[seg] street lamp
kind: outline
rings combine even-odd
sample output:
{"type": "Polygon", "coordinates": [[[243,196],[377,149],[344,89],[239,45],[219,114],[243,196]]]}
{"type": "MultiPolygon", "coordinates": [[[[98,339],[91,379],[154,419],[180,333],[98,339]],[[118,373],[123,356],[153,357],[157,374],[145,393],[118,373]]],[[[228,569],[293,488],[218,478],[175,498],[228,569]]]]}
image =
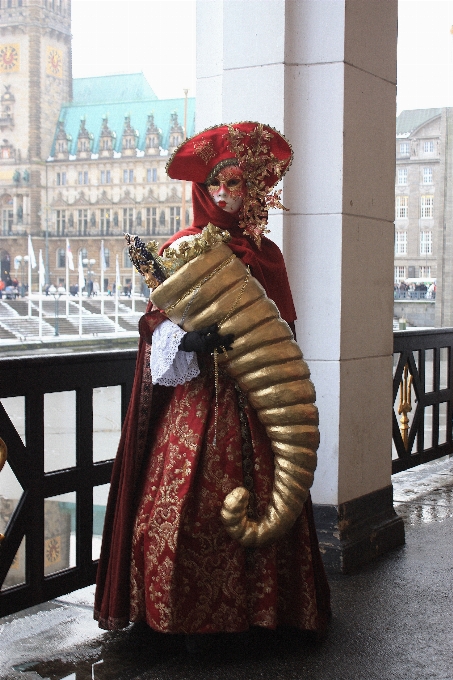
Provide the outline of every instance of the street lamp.
{"type": "Polygon", "coordinates": [[[29,256],[27,255],[23,256],[19,255],[15,257],[15,262],[16,262],[20,265],[21,269],[21,275],[20,296],[23,298],[25,295],[24,271],[25,264],[27,264],[29,260],[29,256]]]}
{"type": "Polygon", "coordinates": [[[66,290],[63,286],[59,286],[58,289],[52,284],[47,291],[54,297],[55,301],[55,330],[54,335],[59,337],[59,300],[61,295],[65,294],[66,290]]]}
{"type": "Polygon", "coordinates": [[[91,259],[86,258],[82,259],[82,264],[87,267],[88,286],[86,287],[88,288],[87,293],[87,297],[90,297],[93,287],[91,278],[94,273],[90,268],[91,267],[96,263],[96,259],[91,259]]]}

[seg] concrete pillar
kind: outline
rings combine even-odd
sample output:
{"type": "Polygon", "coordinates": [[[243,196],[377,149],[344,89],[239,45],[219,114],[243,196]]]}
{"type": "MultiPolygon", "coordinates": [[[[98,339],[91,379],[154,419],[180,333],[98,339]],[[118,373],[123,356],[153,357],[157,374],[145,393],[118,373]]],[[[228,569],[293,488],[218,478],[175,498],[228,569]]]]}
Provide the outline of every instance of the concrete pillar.
{"type": "Polygon", "coordinates": [[[197,0],[197,130],[221,123],[248,120],[266,122],[283,132],[294,147],[295,160],[283,183],[283,202],[291,211],[285,215],[271,215],[272,238],[283,248],[298,314],[297,338],[312,371],[320,415],[321,442],[313,492],[320,542],[328,568],[347,571],[405,541],[402,522],[393,511],[391,476],[393,260],[397,0],[382,3],[369,0],[197,0]]]}

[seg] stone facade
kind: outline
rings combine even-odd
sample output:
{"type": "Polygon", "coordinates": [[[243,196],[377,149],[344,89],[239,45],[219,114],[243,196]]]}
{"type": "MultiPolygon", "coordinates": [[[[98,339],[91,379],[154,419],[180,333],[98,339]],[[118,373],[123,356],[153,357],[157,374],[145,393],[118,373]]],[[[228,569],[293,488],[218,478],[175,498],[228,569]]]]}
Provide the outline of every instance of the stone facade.
{"type": "Polygon", "coordinates": [[[424,111],[406,111],[400,114],[397,125],[396,153],[395,204],[395,282],[409,278],[437,278],[437,255],[439,251],[438,235],[438,226],[443,217],[444,169],[444,140],[441,109],[431,109],[424,111]],[[423,117],[415,115],[424,113],[423,117]]]}
{"type": "MultiPolygon", "coordinates": [[[[131,279],[131,270],[123,235],[126,230],[162,242],[191,219],[191,201],[189,185],[169,180],[164,170],[168,156],[183,139],[188,107],[190,113],[188,134],[193,133],[194,99],[158,100],[141,73],[73,80],[71,60],[71,0],[11,0],[0,5],[0,204],[0,243],[1,277],[5,280],[14,273],[14,257],[27,254],[27,239],[31,234],[36,257],[42,249],[49,284],[65,285],[66,239],[69,239],[75,262],[79,251],[87,258],[96,260],[93,278],[100,283],[100,247],[103,240],[107,256],[104,285],[111,287],[114,280],[117,254],[123,285],[131,279]],[[184,186],[186,200],[181,199],[184,186]]],[[[32,289],[37,290],[38,274],[35,268],[32,278],[32,289]]],[[[70,285],[77,283],[77,270],[70,273],[70,285]]]]}

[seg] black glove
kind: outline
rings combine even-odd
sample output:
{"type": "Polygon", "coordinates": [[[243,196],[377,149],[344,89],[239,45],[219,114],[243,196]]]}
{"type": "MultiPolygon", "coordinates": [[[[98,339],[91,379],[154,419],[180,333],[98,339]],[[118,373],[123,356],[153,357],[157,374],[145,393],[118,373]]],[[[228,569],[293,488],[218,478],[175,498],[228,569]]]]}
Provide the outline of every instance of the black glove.
{"type": "Polygon", "coordinates": [[[216,324],[197,331],[187,332],[180,341],[179,349],[186,352],[211,353],[216,349],[220,350],[222,347],[226,350],[232,350],[231,346],[234,339],[234,334],[219,335],[216,324]]]}

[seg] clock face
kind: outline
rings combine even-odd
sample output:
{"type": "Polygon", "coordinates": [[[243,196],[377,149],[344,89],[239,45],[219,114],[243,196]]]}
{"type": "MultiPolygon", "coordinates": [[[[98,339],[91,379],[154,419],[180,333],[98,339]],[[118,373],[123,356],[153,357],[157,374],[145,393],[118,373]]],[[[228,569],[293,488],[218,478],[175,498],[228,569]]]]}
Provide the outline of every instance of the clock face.
{"type": "Polygon", "coordinates": [[[46,72],[51,75],[59,77],[62,77],[62,52],[55,48],[47,47],[47,53],[46,72]]]}
{"type": "Polygon", "coordinates": [[[19,45],[6,44],[8,45],[0,45],[0,69],[4,72],[13,72],[19,70],[19,45]]]}

